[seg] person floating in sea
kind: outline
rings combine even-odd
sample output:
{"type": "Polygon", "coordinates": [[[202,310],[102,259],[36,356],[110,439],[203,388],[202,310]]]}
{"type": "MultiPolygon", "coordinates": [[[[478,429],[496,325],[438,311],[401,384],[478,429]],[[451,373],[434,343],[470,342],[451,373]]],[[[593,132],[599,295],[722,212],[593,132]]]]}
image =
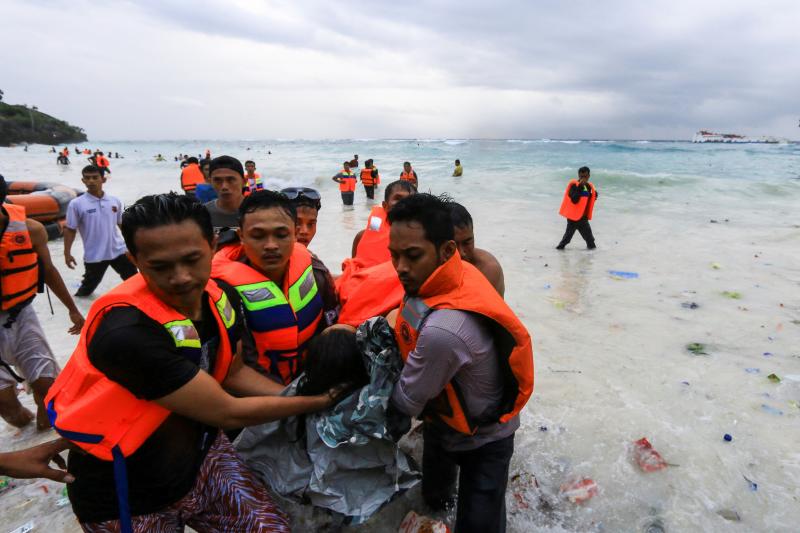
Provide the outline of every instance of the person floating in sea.
{"type": "Polygon", "coordinates": [[[189,157],[186,161],[182,168],[180,178],[180,184],[185,195],[195,198],[195,192],[197,185],[205,182],[204,176],[199,166],[199,160],[194,157],[189,157]]]}
{"type": "Polygon", "coordinates": [[[400,180],[408,181],[412,183],[417,189],[419,188],[418,183],[418,176],[411,166],[410,162],[403,162],[403,171],[400,175],[400,180]]]}
{"type": "Polygon", "coordinates": [[[350,162],[344,162],[342,170],[334,176],[333,175],[332,180],[338,183],[343,203],[346,206],[353,206],[354,195],[357,177],[350,171],[350,162]]]}
{"type": "Polygon", "coordinates": [[[210,214],[212,223],[217,239],[216,244],[218,250],[227,246],[237,245],[240,241],[238,232],[239,226],[239,209],[245,197],[244,193],[245,185],[243,168],[239,160],[231,156],[223,155],[211,160],[209,164],[210,180],[213,187],[217,194],[217,198],[204,204],[210,214]]]}
{"type": "Polygon", "coordinates": [[[46,397],[54,429],[82,450],[69,452],[68,470],[75,479],[69,486],[68,497],[84,531],[178,531],[186,524],[198,531],[289,531],[288,521],[259,479],[241,462],[221,429],[253,425],[323,409],[333,404],[338,390],[307,397],[280,397],[283,388],[242,363],[239,343],[244,331],[237,291],[226,290],[209,277],[215,239],[208,212],[191,198],[172,193],[143,197],[123,213],[122,231],[128,250],[140,272],[97,300],[88,314],[91,327],[84,330],[76,350],[46,397]]]}
{"type": "Polygon", "coordinates": [[[0,278],[0,417],[13,426],[22,428],[33,420],[34,415],[22,406],[17,397],[16,384],[27,381],[32,390],[37,408],[36,420],[38,429],[43,430],[49,426],[47,411],[44,402],[44,398],[58,373],[59,368],[32,305],[42,279],[69,311],[69,316],[72,326],[68,332],[77,336],[85,321],[74,302],[51,258],[47,245],[48,238],[46,229],[40,222],[26,218],[25,207],[4,203],[8,189],[4,178],[0,175],[0,267],[2,271],[0,278]]]}
{"type": "Polygon", "coordinates": [[[502,297],[504,293],[504,277],[503,270],[498,260],[488,251],[475,247],[473,220],[470,214],[464,206],[455,202],[447,202],[450,212],[454,227],[454,239],[461,258],[476,267],[487,279],[502,297]]]}
{"type": "Polygon", "coordinates": [[[388,214],[392,262],[406,295],[397,313],[390,315],[399,349],[405,364],[391,396],[391,405],[408,416],[423,416],[423,465],[422,496],[431,508],[440,510],[457,501],[455,531],[504,532],[506,523],[505,496],[515,433],[519,426],[519,414],[533,392],[533,354],[531,338],[526,328],[483,275],[473,266],[460,259],[454,239],[453,224],[446,201],[429,194],[416,194],[399,201],[388,214]]]}
{"type": "Polygon", "coordinates": [[[351,169],[355,169],[359,168],[359,158],[358,154],[353,154],[353,159],[349,162],[350,166],[351,169]]]}
{"type": "Polygon", "coordinates": [[[242,298],[247,325],[252,334],[255,347],[253,360],[246,362],[276,382],[287,385],[302,373],[307,344],[325,325],[322,295],[326,288],[318,286],[312,267],[312,258],[305,246],[296,244],[296,210],[294,204],[283,194],[272,191],[259,191],[245,198],[240,209],[240,245],[229,247],[215,254],[211,276],[233,286],[242,298]]]}
{"type": "MultiPolygon", "coordinates": [[[[317,232],[318,213],[321,208],[321,196],[315,189],[302,187],[290,187],[280,191],[294,204],[296,211],[296,241],[308,248],[317,232]]],[[[324,318],[327,326],[335,324],[338,318],[339,304],[333,277],[327,267],[317,255],[309,250],[311,254],[311,262],[314,272],[315,279],[322,295],[323,302],[324,318]]]]}
{"type": "Polygon", "coordinates": [[[365,190],[366,195],[368,199],[374,199],[374,193],[375,189],[380,183],[380,176],[377,167],[375,167],[372,159],[367,159],[364,164],[364,168],[361,171],[360,178],[365,190]]]}
{"type": "MultiPolygon", "coordinates": [[[[160,153],[155,156],[155,161],[160,162],[162,162],[166,160],[162,155],[160,153]]],[[[177,157],[175,160],[177,161],[177,157]]]]}
{"type": "Polygon", "coordinates": [[[244,177],[245,179],[246,195],[258,191],[264,190],[264,180],[261,174],[256,171],[256,165],[254,161],[250,160],[245,162],[245,173],[244,177]]]}
{"type": "Polygon", "coordinates": [[[559,214],[567,218],[567,226],[564,234],[556,249],[563,250],[570,241],[577,230],[585,241],[588,249],[596,249],[595,240],[589,222],[592,218],[593,210],[598,194],[593,184],[589,182],[590,176],[590,169],[585,166],[578,169],[578,179],[570,181],[566,188],[560,209],[559,214]]]}
{"type": "Polygon", "coordinates": [[[110,168],[110,163],[108,159],[102,151],[98,151],[94,156],[94,161],[92,161],[92,158],[89,158],[91,163],[95,166],[99,168],[102,176],[104,176],[111,173],[110,168]]]}
{"type": "Polygon", "coordinates": [[[456,159],[454,163],[455,165],[454,170],[452,176],[455,177],[461,177],[463,173],[463,168],[459,159],[456,159]]]}
{"type": "Polygon", "coordinates": [[[106,179],[97,167],[90,165],[82,169],[82,181],[86,187],[86,193],[70,201],[67,209],[66,224],[64,228],[64,256],[67,267],[73,270],[77,263],[71,253],[72,245],[78,232],[83,240],[85,273],[75,296],[80,297],[90,296],[101,282],[108,267],[113,268],[124,281],[138,272],[126,255],[126,248],[118,227],[121,221],[123,205],[119,199],[106,193],[103,189],[106,179]]]}

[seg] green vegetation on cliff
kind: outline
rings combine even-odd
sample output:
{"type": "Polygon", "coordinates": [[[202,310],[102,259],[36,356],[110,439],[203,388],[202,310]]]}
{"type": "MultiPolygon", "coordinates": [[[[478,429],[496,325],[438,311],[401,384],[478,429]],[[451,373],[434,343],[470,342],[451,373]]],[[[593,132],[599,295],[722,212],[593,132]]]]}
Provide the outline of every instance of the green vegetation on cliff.
{"type": "MultiPolygon", "coordinates": [[[[29,143],[52,145],[73,143],[86,141],[87,137],[82,129],[39,111],[36,106],[30,107],[23,105],[10,105],[0,101],[0,146],[8,146],[12,144],[29,143]]],[[[2,100],[2,91],[0,91],[0,100],[2,100]]]]}

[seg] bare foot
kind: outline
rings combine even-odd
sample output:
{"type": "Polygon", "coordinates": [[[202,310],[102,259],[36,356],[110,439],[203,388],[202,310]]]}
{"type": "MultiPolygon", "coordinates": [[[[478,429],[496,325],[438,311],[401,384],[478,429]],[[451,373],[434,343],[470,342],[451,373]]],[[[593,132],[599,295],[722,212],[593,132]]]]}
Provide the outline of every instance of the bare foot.
{"type": "Polygon", "coordinates": [[[31,423],[34,418],[33,413],[25,407],[21,406],[18,409],[10,413],[3,413],[2,418],[11,425],[18,428],[22,428],[31,423]]]}
{"type": "Polygon", "coordinates": [[[51,426],[48,415],[46,410],[38,409],[36,417],[36,426],[38,431],[45,431],[51,429],[51,426]]]}

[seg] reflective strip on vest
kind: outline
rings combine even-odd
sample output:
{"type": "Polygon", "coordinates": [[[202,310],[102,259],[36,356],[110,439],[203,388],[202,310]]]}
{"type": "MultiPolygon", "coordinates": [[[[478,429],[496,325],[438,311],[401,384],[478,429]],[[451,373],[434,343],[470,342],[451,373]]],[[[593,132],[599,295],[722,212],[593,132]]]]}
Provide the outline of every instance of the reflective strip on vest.
{"type": "Polygon", "coordinates": [[[432,310],[425,303],[422,299],[414,297],[407,299],[403,305],[402,314],[403,319],[416,331],[418,331],[422,322],[432,310]]]}
{"type": "Polygon", "coordinates": [[[304,272],[300,279],[289,288],[289,300],[292,307],[297,318],[297,326],[299,331],[302,331],[313,323],[319,313],[321,306],[316,306],[310,305],[318,294],[318,289],[313,272],[313,267],[309,266],[304,272]]]}
{"type": "Polygon", "coordinates": [[[266,332],[293,326],[296,324],[296,319],[289,303],[280,289],[272,280],[234,287],[241,296],[247,312],[246,316],[249,327],[255,332],[266,332]]]}
{"type": "Polygon", "coordinates": [[[235,319],[235,312],[225,292],[223,291],[220,299],[214,303],[215,305],[226,329],[230,329],[234,325],[235,319]]]}
{"type": "Polygon", "coordinates": [[[173,339],[177,348],[184,357],[197,364],[200,363],[202,355],[202,344],[198,332],[190,319],[167,322],[164,326],[173,339]]]}
{"type": "Polygon", "coordinates": [[[27,232],[27,226],[25,221],[18,221],[10,220],[7,225],[6,230],[7,233],[12,233],[27,232]]]}

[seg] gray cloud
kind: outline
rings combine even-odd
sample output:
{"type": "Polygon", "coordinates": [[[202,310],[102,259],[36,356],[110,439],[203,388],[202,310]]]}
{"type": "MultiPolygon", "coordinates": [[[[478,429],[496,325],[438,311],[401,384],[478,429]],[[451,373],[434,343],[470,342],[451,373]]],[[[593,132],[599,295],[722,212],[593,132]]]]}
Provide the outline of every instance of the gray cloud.
{"type": "Polygon", "coordinates": [[[6,11],[47,28],[20,48],[10,41],[30,35],[8,21],[0,22],[0,50],[15,50],[14,60],[0,62],[0,80],[10,101],[13,93],[59,114],[61,106],[93,135],[109,137],[361,137],[500,136],[685,138],[701,126],[796,137],[796,99],[800,86],[795,66],[800,47],[793,24],[800,14],[797,2],[615,2],[432,1],[374,2],[364,0],[288,2],[282,1],[228,3],[216,0],[132,2],[111,6],[89,1],[27,3],[17,0],[6,11]],[[70,62],[68,68],[42,72],[46,56],[103,58],[101,69],[70,62]],[[119,110],[120,120],[114,121],[74,95],[75,91],[119,110]],[[92,33],[83,13],[94,13],[104,26],[92,33]],[[101,73],[102,90],[89,84],[90,74],[101,73]],[[181,133],[190,124],[193,133],[181,133]]]}

